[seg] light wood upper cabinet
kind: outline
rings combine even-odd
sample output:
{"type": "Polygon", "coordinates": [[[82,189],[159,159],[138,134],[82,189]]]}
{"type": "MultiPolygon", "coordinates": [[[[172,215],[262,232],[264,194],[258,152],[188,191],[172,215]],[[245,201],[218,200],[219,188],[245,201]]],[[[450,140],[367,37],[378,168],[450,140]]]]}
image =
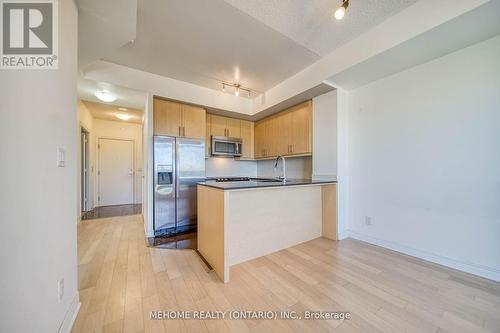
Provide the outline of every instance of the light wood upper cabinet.
{"type": "Polygon", "coordinates": [[[284,156],[297,155],[308,155],[312,154],[312,101],[307,101],[283,111],[277,114],[261,120],[255,124],[255,159],[266,158],[271,158],[280,155],[284,156]]]}
{"type": "Polygon", "coordinates": [[[210,114],[206,114],[206,130],[205,149],[205,157],[210,157],[211,153],[211,116],[210,114]]]}
{"type": "Polygon", "coordinates": [[[205,109],[198,107],[185,104],[182,104],[182,136],[185,137],[190,138],[205,139],[206,135],[206,123],[205,125],[206,117],[206,113],[205,109]]]}
{"type": "Polygon", "coordinates": [[[210,118],[211,124],[211,136],[220,136],[236,138],[241,138],[241,121],[238,119],[231,118],[212,114],[210,118]]]}
{"type": "Polygon", "coordinates": [[[207,116],[207,122],[211,123],[208,127],[210,132],[207,136],[209,144],[212,136],[219,136],[235,138],[241,138],[242,140],[243,149],[241,159],[254,159],[254,122],[248,121],[217,115],[211,114],[207,116]]]}
{"type": "Polygon", "coordinates": [[[154,99],[154,134],[157,135],[176,136],[180,136],[181,132],[181,125],[182,111],[181,104],[169,101],[158,99],[154,99]]]}
{"type": "Polygon", "coordinates": [[[211,116],[210,114],[211,130],[211,136],[226,136],[227,126],[227,118],[222,116],[212,114],[211,116]]]}
{"type": "Polygon", "coordinates": [[[254,123],[250,121],[241,120],[241,136],[243,144],[243,149],[241,159],[253,159],[254,157],[254,123]]]}
{"type": "Polygon", "coordinates": [[[236,119],[232,118],[225,118],[227,119],[226,126],[227,130],[226,135],[227,137],[238,138],[242,138],[241,133],[241,120],[236,119]]]}
{"type": "Polygon", "coordinates": [[[254,154],[255,158],[264,158],[265,156],[265,143],[266,125],[265,120],[261,120],[261,121],[256,122],[254,128],[254,154]]]}
{"type": "Polygon", "coordinates": [[[206,112],[203,108],[186,104],[155,98],[153,106],[154,120],[154,135],[161,135],[193,138],[200,139],[205,139],[206,135],[206,117],[205,119],[206,112]]]}
{"type": "Polygon", "coordinates": [[[308,154],[312,153],[312,102],[308,101],[293,108],[291,112],[291,154],[308,154]]]}

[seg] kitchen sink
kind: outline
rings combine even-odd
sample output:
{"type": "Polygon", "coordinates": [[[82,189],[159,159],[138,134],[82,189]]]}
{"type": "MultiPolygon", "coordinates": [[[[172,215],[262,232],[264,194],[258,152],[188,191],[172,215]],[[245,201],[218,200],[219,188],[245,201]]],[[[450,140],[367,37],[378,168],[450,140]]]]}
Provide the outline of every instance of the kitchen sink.
{"type": "Polygon", "coordinates": [[[284,180],[278,179],[274,179],[258,178],[251,178],[250,180],[254,182],[271,182],[282,183],[283,181],[284,180]]]}

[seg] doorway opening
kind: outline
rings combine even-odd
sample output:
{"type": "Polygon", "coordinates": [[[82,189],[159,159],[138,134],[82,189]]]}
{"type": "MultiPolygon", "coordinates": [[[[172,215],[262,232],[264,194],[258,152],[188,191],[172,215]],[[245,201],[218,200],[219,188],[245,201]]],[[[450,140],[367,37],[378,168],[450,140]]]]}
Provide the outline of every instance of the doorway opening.
{"type": "Polygon", "coordinates": [[[135,186],[134,182],[135,172],[134,157],[135,159],[135,144],[133,140],[109,138],[99,138],[98,145],[98,207],[107,206],[132,205],[135,201],[135,186]]]}

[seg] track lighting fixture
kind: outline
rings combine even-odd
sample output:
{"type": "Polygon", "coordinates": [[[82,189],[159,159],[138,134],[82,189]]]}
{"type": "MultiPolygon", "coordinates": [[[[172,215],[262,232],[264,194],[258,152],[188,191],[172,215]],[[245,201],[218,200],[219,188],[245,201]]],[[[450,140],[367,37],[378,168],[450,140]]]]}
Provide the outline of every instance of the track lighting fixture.
{"type": "Polygon", "coordinates": [[[225,82],[222,82],[222,92],[226,92],[226,87],[232,87],[234,90],[234,95],[236,96],[240,96],[240,92],[243,91],[248,93],[248,97],[251,97],[252,95],[252,89],[241,86],[241,84],[237,83],[233,83],[227,82],[223,81],[225,82]]]}
{"type": "Polygon", "coordinates": [[[343,0],[343,2],[341,6],[335,11],[334,15],[337,20],[339,20],[343,19],[344,16],[349,5],[349,0],[343,0]]]}

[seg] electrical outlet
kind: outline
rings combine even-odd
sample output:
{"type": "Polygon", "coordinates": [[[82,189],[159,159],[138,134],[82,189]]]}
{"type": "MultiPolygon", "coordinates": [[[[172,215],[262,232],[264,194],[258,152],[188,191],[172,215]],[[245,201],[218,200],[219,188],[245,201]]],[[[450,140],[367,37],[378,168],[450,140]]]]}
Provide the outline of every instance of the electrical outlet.
{"type": "Polygon", "coordinates": [[[58,281],[58,301],[61,302],[64,296],[64,278],[63,278],[58,281]]]}
{"type": "Polygon", "coordinates": [[[365,225],[370,226],[372,225],[372,220],[370,216],[365,216],[365,225]]]}

